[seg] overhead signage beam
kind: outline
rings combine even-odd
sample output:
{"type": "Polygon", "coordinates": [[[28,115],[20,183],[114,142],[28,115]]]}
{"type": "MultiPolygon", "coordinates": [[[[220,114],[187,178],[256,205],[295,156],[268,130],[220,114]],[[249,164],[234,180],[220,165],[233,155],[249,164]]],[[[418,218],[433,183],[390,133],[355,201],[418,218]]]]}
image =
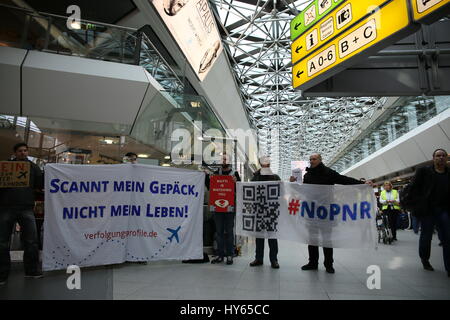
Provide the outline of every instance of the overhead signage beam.
{"type": "Polygon", "coordinates": [[[301,12],[291,21],[290,28],[291,40],[294,40],[316,24],[346,0],[315,0],[301,12]]]}
{"type": "Polygon", "coordinates": [[[387,4],[393,0],[353,0],[349,1],[346,1],[345,4],[338,9],[327,15],[327,17],[303,34],[293,42],[291,46],[292,58],[292,63],[294,64],[306,56],[319,49],[325,44],[349,29],[354,26],[363,19],[371,15],[373,11],[387,4]]]}
{"type": "Polygon", "coordinates": [[[423,23],[431,23],[446,15],[450,13],[450,0],[410,0],[412,4],[414,20],[423,23]]]}
{"type": "MultiPolygon", "coordinates": [[[[376,52],[382,48],[418,30],[419,25],[410,23],[409,9],[407,0],[392,0],[378,10],[375,11],[352,27],[338,36],[333,40],[323,44],[321,50],[316,50],[312,53],[292,67],[293,82],[293,87],[298,89],[305,90],[315,85],[329,77],[347,68],[360,59],[376,52]]],[[[369,1],[360,1],[366,3],[369,1]]]]}

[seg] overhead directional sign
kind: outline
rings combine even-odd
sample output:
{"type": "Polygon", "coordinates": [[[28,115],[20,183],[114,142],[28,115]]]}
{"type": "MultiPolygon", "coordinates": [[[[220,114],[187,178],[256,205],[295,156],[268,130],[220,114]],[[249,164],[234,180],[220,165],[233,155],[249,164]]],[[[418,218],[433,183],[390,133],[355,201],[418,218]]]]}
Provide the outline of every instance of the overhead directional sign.
{"type": "Polygon", "coordinates": [[[410,0],[412,4],[414,20],[420,22],[431,23],[435,21],[446,14],[450,12],[450,0],[410,0]]]}
{"type": "Polygon", "coordinates": [[[335,37],[341,34],[356,24],[361,20],[373,13],[376,8],[382,7],[392,1],[390,0],[350,0],[345,2],[342,6],[327,15],[326,18],[321,21],[304,33],[292,43],[291,48],[293,64],[303,58],[310,53],[316,50],[326,43],[330,41],[335,37]]]}
{"type": "MultiPolygon", "coordinates": [[[[336,37],[328,36],[334,40],[323,43],[322,47],[316,50],[302,59],[292,68],[293,82],[293,87],[298,89],[305,90],[313,86],[327,78],[349,67],[356,59],[360,58],[360,54],[364,52],[364,56],[372,54],[384,47],[416,31],[420,26],[410,23],[409,13],[407,0],[390,0],[378,9],[372,12],[367,16],[359,21],[350,28],[336,37]]],[[[358,1],[347,1],[354,5],[355,2],[374,3],[377,1],[356,0],[358,1]]],[[[320,30],[318,30],[318,37],[320,37],[320,30]]],[[[334,27],[338,26],[334,21],[334,27]]],[[[354,9],[358,8],[355,4],[354,9]]],[[[357,12],[361,12],[360,8],[357,12]]]]}
{"type": "Polygon", "coordinates": [[[294,40],[308,30],[342,3],[346,0],[315,0],[307,7],[291,21],[290,28],[291,40],[294,40]]]}

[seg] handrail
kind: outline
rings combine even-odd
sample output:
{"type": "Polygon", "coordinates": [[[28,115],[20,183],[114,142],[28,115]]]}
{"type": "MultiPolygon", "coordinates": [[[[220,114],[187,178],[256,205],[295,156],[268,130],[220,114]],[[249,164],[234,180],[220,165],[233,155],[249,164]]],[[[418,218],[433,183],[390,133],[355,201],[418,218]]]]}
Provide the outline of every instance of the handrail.
{"type": "Polygon", "coordinates": [[[169,63],[165,60],[163,56],[157,49],[144,32],[142,32],[142,36],[146,39],[145,43],[151,46],[152,48],[157,54],[164,64],[176,78],[180,83],[181,84],[183,84],[183,81],[179,78],[175,72],[171,67],[169,63]]]}
{"type": "MultiPolygon", "coordinates": [[[[164,65],[164,71],[167,73],[174,83],[169,86],[169,92],[175,91],[178,92],[180,88],[184,87],[184,83],[179,77],[156,47],[147,36],[143,30],[132,28],[114,25],[93,21],[80,19],[80,24],[91,24],[97,27],[103,27],[112,31],[128,33],[128,36],[133,36],[137,42],[133,49],[135,53],[134,64],[138,65],[142,65],[143,53],[148,55],[148,58],[156,58],[159,65],[164,65]],[[142,44],[145,43],[146,49],[142,48],[142,44]]],[[[63,21],[69,19],[69,17],[44,12],[40,12],[26,8],[18,7],[4,4],[0,4],[0,9],[3,8],[13,10],[33,19],[43,19],[48,21],[49,25],[54,23],[57,20],[63,21]]],[[[148,72],[155,72],[157,68],[153,70],[148,68],[150,66],[144,65],[148,72]]],[[[50,32],[50,28],[44,27],[47,33],[50,32]]],[[[46,50],[48,45],[48,40],[43,48],[46,50]]],[[[167,88],[167,86],[163,84],[163,88],[167,88]]],[[[27,29],[24,33],[28,33],[27,29]]]]}
{"type": "MultiPolygon", "coordinates": [[[[65,16],[48,13],[45,12],[35,11],[25,8],[19,7],[3,4],[0,3],[0,7],[5,7],[11,9],[20,11],[25,12],[29,14],[46,16],[50,17],[61,18],[66,19],[66,20],[70,18],[70,16],[65,16]]],[[[135,32],[139,30],[137,29],[123,26],[115,25],[99,22],[89,20],[81,19],[80,18],[80,22],[99,25],[99,26],[103,26],[111,28],[121,29],[126,31],[130,31],[135,32]]]]}

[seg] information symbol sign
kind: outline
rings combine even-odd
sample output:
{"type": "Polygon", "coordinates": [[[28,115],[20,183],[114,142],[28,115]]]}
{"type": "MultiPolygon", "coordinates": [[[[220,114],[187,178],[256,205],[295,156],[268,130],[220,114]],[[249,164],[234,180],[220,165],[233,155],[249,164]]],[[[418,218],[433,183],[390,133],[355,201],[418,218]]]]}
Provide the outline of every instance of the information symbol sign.
{"type": "Polygon", "coordinates": [[[315,29],[307,35],[306,40],[306,49],[309,50],[314,47],[318,44],[318,33],[317,29],[315,29]]]}

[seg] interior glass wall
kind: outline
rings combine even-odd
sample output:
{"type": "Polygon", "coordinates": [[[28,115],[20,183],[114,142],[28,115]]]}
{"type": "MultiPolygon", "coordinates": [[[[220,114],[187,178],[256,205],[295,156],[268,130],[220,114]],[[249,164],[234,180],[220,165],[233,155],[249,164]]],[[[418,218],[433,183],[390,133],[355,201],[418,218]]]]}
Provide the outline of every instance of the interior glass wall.
{"type": "Polygon", "coordinates": [[[349,168],[378,150],[416,128],[450,107],[450,96],[438,96],[434,97],[426,97],[402,98],[386,112],[387,116],[376,122],[363,136],[358,139],[345,151],[345,155],[330,166],[335,170],[341,172],[349,168]]]}

